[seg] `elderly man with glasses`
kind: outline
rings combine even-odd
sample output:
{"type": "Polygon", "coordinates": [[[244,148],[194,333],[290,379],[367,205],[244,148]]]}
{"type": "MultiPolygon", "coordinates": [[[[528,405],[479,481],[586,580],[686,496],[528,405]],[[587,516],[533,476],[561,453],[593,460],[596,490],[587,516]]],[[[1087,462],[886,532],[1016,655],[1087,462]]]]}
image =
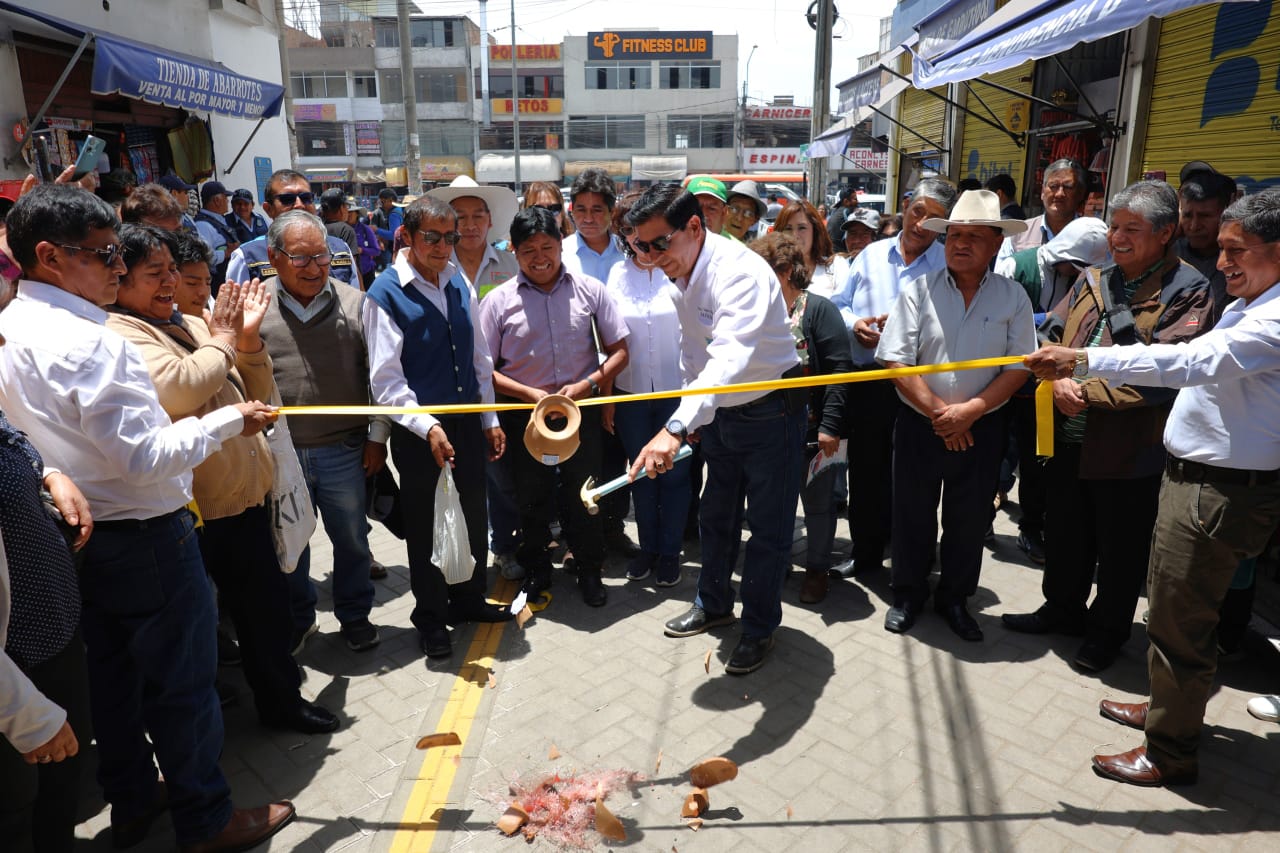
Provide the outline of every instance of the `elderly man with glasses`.
{"type": "Polygon", "coordinates": [[[744,242],[750,240],[749,233],[766,214],[767,206],[759,195],[757,185],[753,180],[745,180],[735,184],[729,192],[726,208],[725,230],[727,234],[737,240],[744,242]]]}
{"type": "MultiPolygon", "coordinates": [[[[391,439],[391,453],[401,477],[402,510],[411,523],[406,530],[411,587],[416,603],[410,619],[420,635],[420,648],[427,657],[449,657],[453,646],[447,627],[469,621],[494,622],[511,618],[504,607],[487,603],[484,596],[487,560],[484,463],[502,456],[506,440],[495,413],[433,416],[428,414],[395,415],[391,439]],[[432,560],[435,490],[445,465],[452,466],[476,568],[469,580],[450,585],[432,560]]],[[[493,403],[492,359],[485,339],[477,329],[478,301],[451,258],[460,238],[455,211],[443,200],[424,196],[405,207],[403,226],[408,245],[370,287],[363,311],[373,394],[378,404],[398,406],[493,403]]]]}
{"type": "Polygon", "coordinates": [[[997,256],[997,261],[1001,261],[1018,251],[1042,245],[1050,241],[1070,222],[1078,216],[1088,195],[1088,174],[1082,165],[1074,160],[1064,158],[1053,162],[1045,170],[1041,196],[1044,212],[1040,215],[1025,220],[1027,228],[1024,232],[1005,239],[997,256]]]}

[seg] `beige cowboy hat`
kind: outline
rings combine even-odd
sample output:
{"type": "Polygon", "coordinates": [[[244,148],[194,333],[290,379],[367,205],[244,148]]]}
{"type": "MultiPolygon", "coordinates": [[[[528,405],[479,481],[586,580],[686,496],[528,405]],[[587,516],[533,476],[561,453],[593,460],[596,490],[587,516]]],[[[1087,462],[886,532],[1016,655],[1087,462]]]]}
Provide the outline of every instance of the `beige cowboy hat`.
{"type": "Polygon", "coordinates": [[[425,195],[450,203],[455,199],[469,196],[481,198],[487,205],[492,219],[488,239],[492,241],[502,239],[508,234],[511,223],[518,209],[517,197],[511,190],[500,186],[480,185],[471,177],[461,174],[447,186],[430,189],[425,195]]]}
{"type": "Polygon", "coordinates": [[[1029,225],[1022,219],[1001,219],[999,198],[993,191],[982,190],[969,190],[962,193],[952,209],[950,218],[931,218],[921,223],[921,228],[944,234],[950,225],[985,225],[1000,229],[1006,237],[1025,232],[1029,225]]]}

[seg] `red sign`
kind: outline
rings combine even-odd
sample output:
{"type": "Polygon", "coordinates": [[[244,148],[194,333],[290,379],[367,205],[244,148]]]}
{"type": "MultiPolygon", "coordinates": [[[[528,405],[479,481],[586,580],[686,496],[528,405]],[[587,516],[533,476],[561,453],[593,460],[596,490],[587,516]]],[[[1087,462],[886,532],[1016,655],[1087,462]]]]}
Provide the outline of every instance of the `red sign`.
{"type": "MultiPolygon", "coordinates": [[[[528,44],[526,45],[516,45],[516,61],[561,61],[561,46],[557,44],[528,44]]],[[[512,51],[510,45],[491,45],[489,49],[491,61],[511,61],[512,51]]]]}
{"type": "Polygon", "coordinates": [[[782,166],[797,167],[803,167],[806,161],[799,149],[777,148],[744,149],[744,163],[747,168],[758,168],[765,167],[774,168],[782,166]]]}
{"type": "Polygon", "coordinates": [[[850,148],[846,155],[855,168],[871,172],[886,172],[888,165],[888,152],[876,152],[869,148],[850,148]]]}
{"type": "Polygon", "coordinates": [[[786,107],[753,107],[748,109],[746,118],[756,120],[778,120],[797,119],[812,120],[812,107],[807,107],[785,106],[786,107]]]}

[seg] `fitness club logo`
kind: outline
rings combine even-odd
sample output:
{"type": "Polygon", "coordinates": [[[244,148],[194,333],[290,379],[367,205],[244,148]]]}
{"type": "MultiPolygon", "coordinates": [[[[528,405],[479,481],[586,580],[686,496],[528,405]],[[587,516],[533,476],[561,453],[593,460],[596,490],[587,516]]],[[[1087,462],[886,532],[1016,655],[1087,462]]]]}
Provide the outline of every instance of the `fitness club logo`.
{"type": "Polygon", "coordinates": [[[594,47],[601,49],[604,57],[611,59],[614,55],[614,49],[621,40],[621,36],[613,32],[606,32],[594,38],[592,43],[594,47]]]}

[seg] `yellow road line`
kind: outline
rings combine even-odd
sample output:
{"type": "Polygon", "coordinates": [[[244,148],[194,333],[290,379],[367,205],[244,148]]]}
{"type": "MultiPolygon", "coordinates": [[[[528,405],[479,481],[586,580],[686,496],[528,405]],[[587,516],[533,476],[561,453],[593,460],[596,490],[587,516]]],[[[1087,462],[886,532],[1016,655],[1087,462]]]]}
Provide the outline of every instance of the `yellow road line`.
{"type": "MultiPolygon", "coordinates": [[[[393,853],[425,853],[431,849],[458,769],[453,760],[454,755],[460,756],[467,747],[472,725],[488,684],[489,675],[506,623],[482,623],[478,627],[436,726],[423,732],[455,732],[463,743],[458,747],[429,749],[425,751],[419,772],[390,848],[393,853]]],[[[516,589],[514,582],[500,580],[494,591],[493,600],[509,603],[516,589]]]]}

